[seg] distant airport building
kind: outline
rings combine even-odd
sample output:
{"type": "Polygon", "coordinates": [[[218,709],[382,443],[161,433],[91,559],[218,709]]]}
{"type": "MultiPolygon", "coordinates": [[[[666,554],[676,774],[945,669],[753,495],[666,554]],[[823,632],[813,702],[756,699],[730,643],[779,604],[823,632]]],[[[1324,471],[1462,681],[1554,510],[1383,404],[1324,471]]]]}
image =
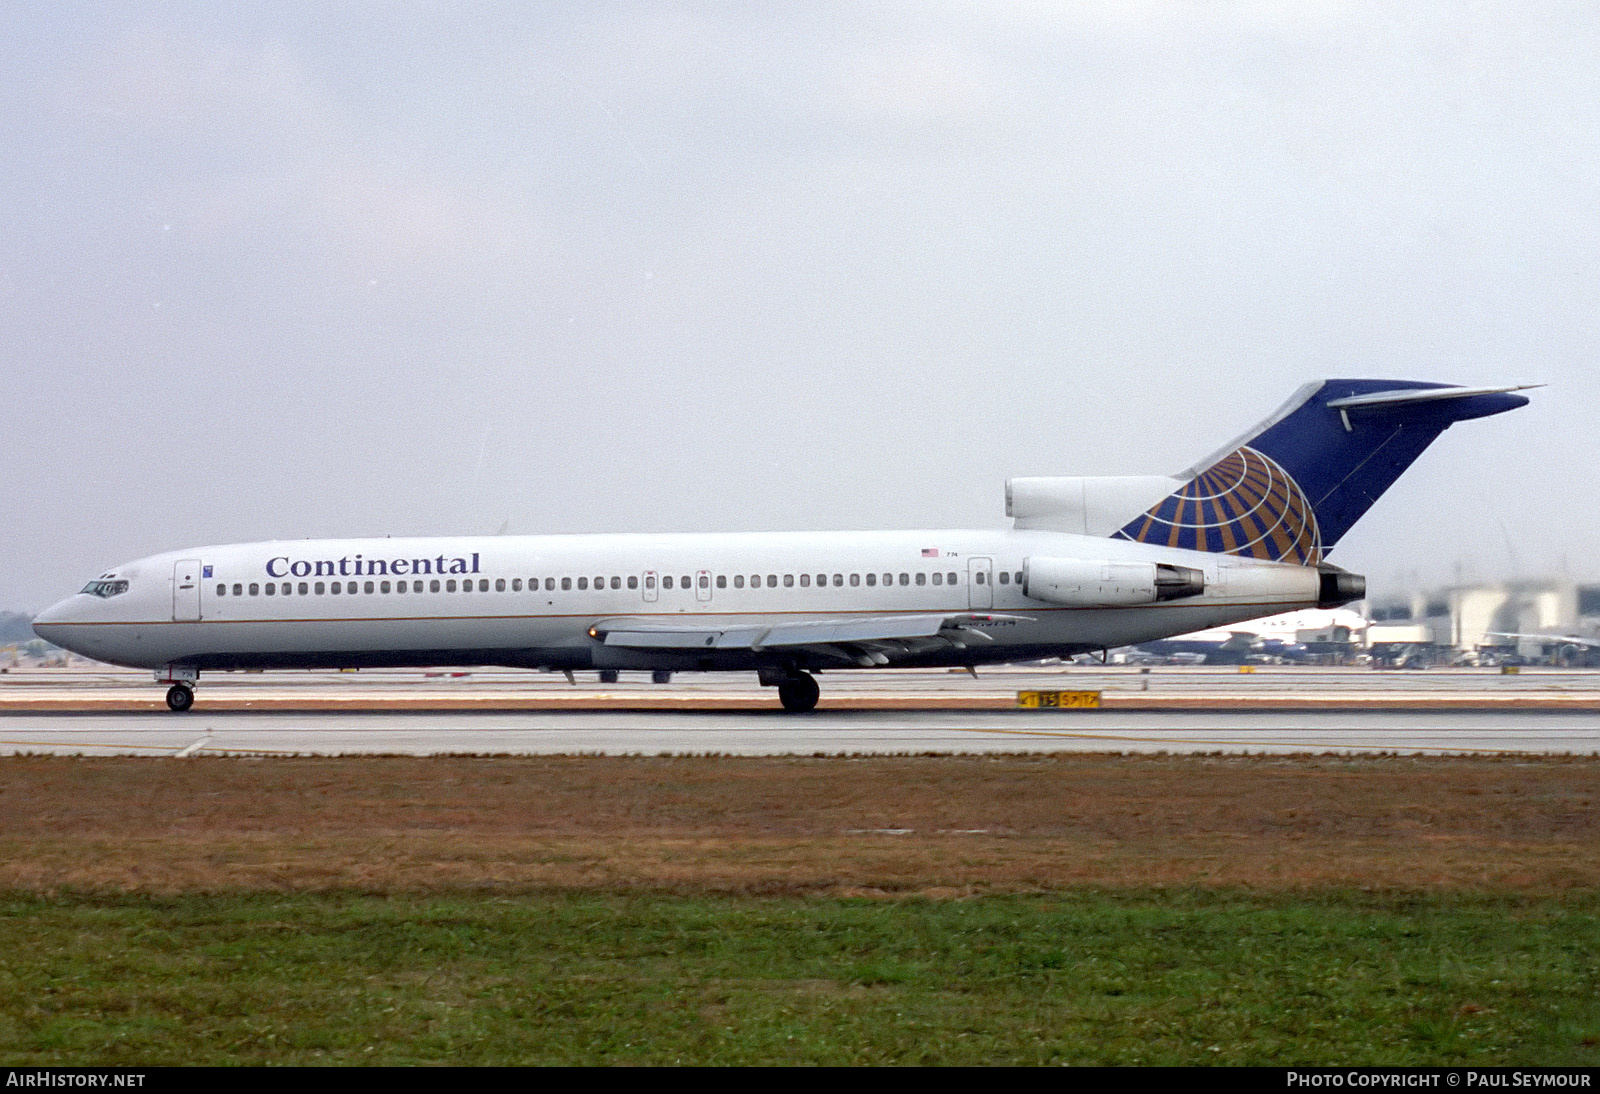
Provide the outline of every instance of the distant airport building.
{"type": "Polygon", "coordinates": [[[1378,663],[1478,663],[1493,664],[1544,663],[1600,666],[1600,584],[1583,584],[1564,579],[1537,579],[1489,584],[1464,584],[1401,596],[1374,596],[1368,603],[1367,647],[1378,663]]]}

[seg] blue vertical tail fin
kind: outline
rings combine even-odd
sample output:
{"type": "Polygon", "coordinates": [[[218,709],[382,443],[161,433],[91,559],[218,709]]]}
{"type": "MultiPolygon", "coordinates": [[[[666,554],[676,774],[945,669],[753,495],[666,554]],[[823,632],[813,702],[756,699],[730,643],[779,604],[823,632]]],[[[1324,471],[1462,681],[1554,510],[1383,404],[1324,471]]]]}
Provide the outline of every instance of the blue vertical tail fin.
{"type": "Polygon", "coordinates": [[[1317,566],[1336,543],[1439,434],[1455,422],[1505,412],[1528,404],[1521,387],[1470,388],[1428,383],[1373,379],[1334,379],[1306,385],[1272,416],[1218,453],[1178,476],[1185,485],[1113,533],[1113,538],[1317,566]]]}

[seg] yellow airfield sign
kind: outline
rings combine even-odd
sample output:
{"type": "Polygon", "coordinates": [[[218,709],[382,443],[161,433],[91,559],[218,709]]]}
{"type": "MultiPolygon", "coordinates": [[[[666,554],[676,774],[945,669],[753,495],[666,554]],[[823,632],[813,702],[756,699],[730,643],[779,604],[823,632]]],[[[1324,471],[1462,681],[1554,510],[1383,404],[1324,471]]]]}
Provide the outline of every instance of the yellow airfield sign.
{"type": "Polygon", "coordinates": [[[1099,708],[1101,704],[1101,691],[1039,690],[1024,690],[1018,692],[1017,701],[1018,707],[1028,709],[1099,708]]]}

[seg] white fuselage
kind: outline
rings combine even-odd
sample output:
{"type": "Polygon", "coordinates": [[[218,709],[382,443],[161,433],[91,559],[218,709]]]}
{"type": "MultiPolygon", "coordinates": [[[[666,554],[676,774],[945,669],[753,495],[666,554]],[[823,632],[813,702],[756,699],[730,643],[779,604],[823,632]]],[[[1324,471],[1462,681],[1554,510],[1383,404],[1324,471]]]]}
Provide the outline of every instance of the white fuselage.
{"type": "MultiPolygon", "coordinates": [[[[966,631],[976,641],[905,646],[893,665],[965,665],[1058,656],[1131,644],[1318,604],[1319,574],[1310,568],[1048,530],[819,533],[631,534],[282,541],[194,548],[144,558],[107,572],[101,580],[128,586],[110,595],[77,594],[40,614],[34,625],[40,636],[93,659],[156,670],[494,664],[547,668],[748,669],[776,663],[780,654],[758,648],[715,650],[614,648],[592,629],[622,618],[637,626],[778,624],[973,612],[966,631]],[[1125,606],[1067,605],[1029,597],[1019,579],[1030,557],[1161,563],[1204,571],[1205,592],[1178,600],[1125,606]]],[[[821,646],[784,651],[780,659],[794,668],[850,667],[849,650],[821,646]]]]}

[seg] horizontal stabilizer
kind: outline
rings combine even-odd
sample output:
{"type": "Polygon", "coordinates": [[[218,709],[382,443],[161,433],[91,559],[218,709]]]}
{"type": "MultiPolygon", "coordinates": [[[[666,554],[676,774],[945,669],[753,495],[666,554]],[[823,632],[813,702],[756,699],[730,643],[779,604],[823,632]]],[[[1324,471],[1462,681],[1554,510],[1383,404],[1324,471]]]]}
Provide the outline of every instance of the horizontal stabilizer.
{"type": "Polygon", "coordinates": [[[1543,384],[1523,384],[1498,387],[1454,387],[1390,390],[1329,400],[1325,405],[1332,409],[1344,410],[1383,407],[1396,407],[1436,401],[1461,399],[1484,395],[1492,395],[1540,388],[1543,384]]]}

